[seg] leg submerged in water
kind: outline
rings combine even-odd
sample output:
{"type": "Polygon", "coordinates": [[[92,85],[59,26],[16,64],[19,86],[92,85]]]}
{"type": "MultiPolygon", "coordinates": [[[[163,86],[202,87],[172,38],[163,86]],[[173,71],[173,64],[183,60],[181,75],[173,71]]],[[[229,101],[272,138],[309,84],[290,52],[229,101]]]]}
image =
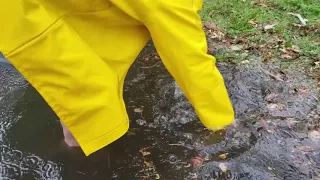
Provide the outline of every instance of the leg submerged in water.
{"type": "Polygon", "coordinates": [[[80,146],[76,139],[75,138],[65,125],[64,125],[62,121],[60,121],[60,122],[62,126],[64,136],[64,140],[66,144],[70,147],[78,147],[80,146]]]}

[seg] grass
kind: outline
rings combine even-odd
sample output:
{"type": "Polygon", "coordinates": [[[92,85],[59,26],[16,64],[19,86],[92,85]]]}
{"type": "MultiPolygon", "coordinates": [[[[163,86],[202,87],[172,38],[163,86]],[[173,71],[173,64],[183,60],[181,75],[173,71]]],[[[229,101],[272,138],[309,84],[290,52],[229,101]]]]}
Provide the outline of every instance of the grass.
{"type": "Polygon", "coordinates": [[[256,30],[247,22],[253,19],[261,23],[268,23],[269,21],[276,20],[281,23],[274,29],[278,32],[290,35],[291,30],[296,29],[296,28],[292,26],[292,23],[299,23],[299,20],[295,17],[286,13],[297,13],[301,14],[304,18],[309,20],[308,24],[312,25],[319,24],[320,10],[320,5],[319,0],[273,0],[265,1],[266,6],[267,5],[271,7],[267,8],[259,6],[255,6],[251,5],[251,1],[233,0],[204,0],[204,7],[200,14],[204,20],[209,21],[214,20],[221,28],[225,29],[229,33],[236,35],[240,33],[250,32],[254,32],[256,30]],[[211,12],[212,16],[208,16],[211,12]]]}
{"type": "MultiPolygon", "coordinates": [[[[261,1],[265,7],[251,4],[260,1],[258,0],[204,0],[204,5],[203,9],[200,13],[200,15],[204,21],[212,21],[227,34],[235,39],[246,35],[249,43],[264,44],[274,44],[280,38],[284,39],[288,44],[297,46],[303,51],[302,55],[303,57],[289,63],[287,62],[282,62],[285,64],[301,65],[301,61],[305,64],[311,64],[320,60],[320,0],[267,0],[261,1]],[[298,18],[287,13],[298,13],[305,19],[307,19],[307,26],[299,27],[293,24],[301,24],[298,18]],[[272,21],[276,21],[279,23],[274,28],[267,32],[263,30],[263,26],[268,24],[272,21]],[[248,22],[251,20],[257,22],[261,27],[255,27],[248,22]]],[[[273,54],[280,56],[279,48],[269,48],[269,50],[273,50],[273,54]]]]}

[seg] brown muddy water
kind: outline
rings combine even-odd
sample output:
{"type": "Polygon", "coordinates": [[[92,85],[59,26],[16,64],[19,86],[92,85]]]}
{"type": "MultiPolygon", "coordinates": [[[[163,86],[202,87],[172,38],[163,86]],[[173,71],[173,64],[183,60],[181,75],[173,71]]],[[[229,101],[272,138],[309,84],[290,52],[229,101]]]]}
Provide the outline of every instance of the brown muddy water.
{"type": "Polygon", "coordinates": [[[129,132],[119,140],[89,157],[85,157],[80,150],[66,147],[63,142],[62,130],[56,116],[37,92],[24,79],[21,75],[11,68],[0,66],[0,180],[7,180],[84,180],[129,179],[166,179],[170,180],[183,179],[224,179],[263,180],[284,179],[288,180],[315,179],[320,179],[320,166],[319,97],[315,88],[316,84],[302,72],[295,71],[285,73],[278,70],[276,65],[270,65],[260,64],[258,59],[249,64],[237,65],[222,63],[218,65],[225,79],[236,113],[237,123],[224,131],[216,132],[210,132],[203,127],[190,105],[179,88],[163,66],[152,45],[149,44],[129,71],[124,89],[128,112],[131,119],[131,126],[129,132]]]}

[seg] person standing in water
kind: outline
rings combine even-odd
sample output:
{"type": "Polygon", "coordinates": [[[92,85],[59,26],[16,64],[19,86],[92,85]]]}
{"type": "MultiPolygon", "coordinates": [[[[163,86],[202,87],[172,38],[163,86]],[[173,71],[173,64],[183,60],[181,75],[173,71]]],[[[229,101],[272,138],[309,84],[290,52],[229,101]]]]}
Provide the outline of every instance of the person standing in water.
{"type": "Polygon", "coordinates": [[[125,76],[130,66],[150,39],[154,42],[157,51],[166,67],[177,82],[187,98],[194,108],[202,123],[210,130],[220,130],[231,124],[234,120],[234,112],[221,74],[215,65],[215,58],[207,53],[207,43],[198,12],[202,7],[203,0],[57,0],[12,0],[8,1],[2,0],[0,4],[0,21],[2,25],[0,36],[0,50],[7,60],[11,62],[22,75],[33,85],[55,112],[61,120],[65,137],[65,142],[70,146],[80,146],[87,156],[115,141],[126,133],[129,127],[129,121],[122,95],[125,76]]]}

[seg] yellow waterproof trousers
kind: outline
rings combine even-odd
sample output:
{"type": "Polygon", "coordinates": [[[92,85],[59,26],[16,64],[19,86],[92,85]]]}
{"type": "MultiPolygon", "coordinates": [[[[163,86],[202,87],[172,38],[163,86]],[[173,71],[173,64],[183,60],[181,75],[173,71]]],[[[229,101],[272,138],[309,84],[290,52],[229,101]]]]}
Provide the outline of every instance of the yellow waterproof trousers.
{"type": "Polygon", "coordinates": [[[129,127],[128,117],[122,95],[123,84],[127,71],[148,40],[152,38],[159,54],[166,67],[174,77],[188,99],[194,107],[202,123],[211,130],[221,129],[233,122],[234,114],[222,77],[215,65],[215,58],[208,55],[205,34],[202,29],[201,21],[197,13],[201,8],[203,0],[0,0],[0,50],[4,55],[26,78],[40,93],[75,137],[86,155],[90,154],[111,143],[126,133],[129,127]]]}

